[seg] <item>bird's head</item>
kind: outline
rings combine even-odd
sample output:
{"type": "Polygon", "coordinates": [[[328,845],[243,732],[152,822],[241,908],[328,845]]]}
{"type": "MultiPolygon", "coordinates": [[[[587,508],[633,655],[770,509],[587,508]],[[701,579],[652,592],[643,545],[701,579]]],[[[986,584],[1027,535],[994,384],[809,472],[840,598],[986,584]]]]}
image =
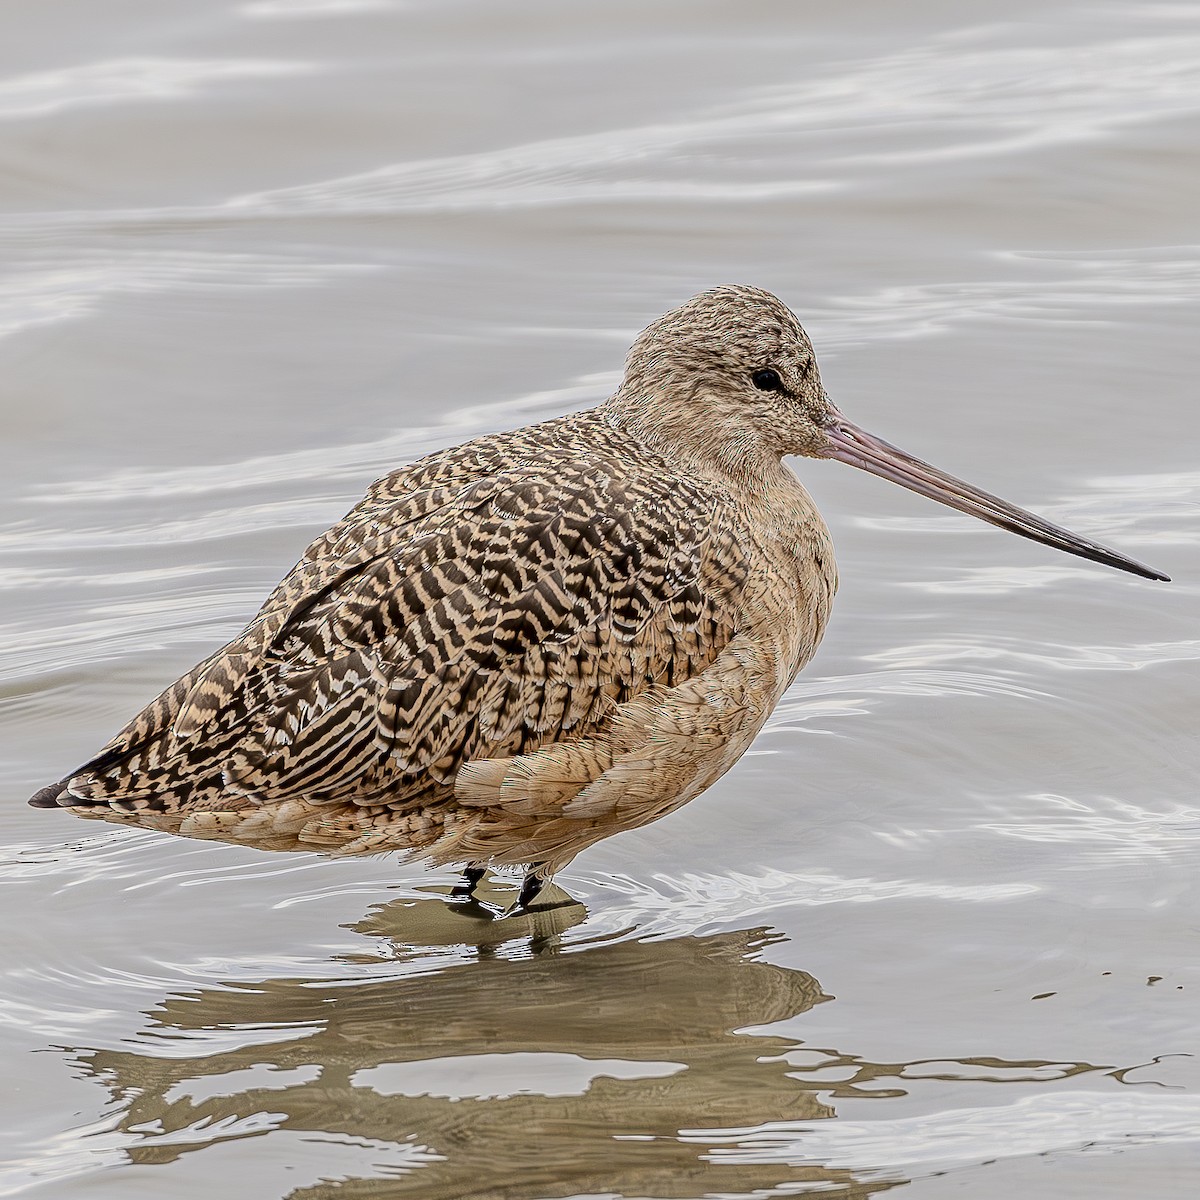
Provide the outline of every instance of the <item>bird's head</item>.
{"type": "Polygon", "coordinates": [[[678,449],[711,458],[730,473],[755,469],[763,459],[777,461],[786,454],[818,456],[825,443],[824,429],[837,414],[823,390],[813,345],[794,314],[775,296],[758,288],[728,285],[706,290],[654,322],[637,337],[627,358],[625,375],[618,398],[647,430],[678,449]]]}
{"type": "Polygon", "coordinates": [[[638,336],[629,353],[622,385],[610,403],[619,418],[656,448],[697,470],[721,473],[736,482],[767,480],[784,455],[839,459],[967,514],[1064,551],[1152,579],[1167,580],[1164,574],[1061,528],[943,472],[859,428],[841,414],[823,388],[812,344],[794,314],[775,295],[757,288],[731,285],[708,289],[657,320],[638,336]]]}

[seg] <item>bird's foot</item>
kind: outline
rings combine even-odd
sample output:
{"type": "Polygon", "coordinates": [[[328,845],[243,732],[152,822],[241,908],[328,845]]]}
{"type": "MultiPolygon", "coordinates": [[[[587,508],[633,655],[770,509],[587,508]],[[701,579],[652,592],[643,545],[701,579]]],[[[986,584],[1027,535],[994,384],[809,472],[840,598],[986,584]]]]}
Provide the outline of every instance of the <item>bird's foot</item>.
{"type": "Polygon", "coordinates": [[[518,909],[526,909],[540,893],[546,882],[544,878],[532,872],[523,879],[516,903],[518,909]]]}
{"type": "MultiPolygon", "coordinates": [[[[450,890],[449,899],[465,910],[476,906],[481,910],[488,910],[490,906],[482,902],[476,894],[476,890],[486,874],[486,867],[472,865],[463,869],[461,881],[450,890]]],[[[503,917],[520,916],[530,912],[535,900],[542,892],[549,880],[540,873],[535,865],[524,878],[514,903],[502,913],[503,917]]],[[[557,907],[564,903],[571,904],[577,903],[567,896],[566,900],[542,906],[548,908],[557,907]]]]}
{"type": "Polygon", "coordinates": [[[470,866],[463,870],[463,880],[453,888],[450,893],[451,898],[458,900],[469,900],[474,899],[475,890],[486,873],[486,868],[470,866]]]}
{"type": "Polygon", "coordinates": [[[531,905],[540,893],[547,882],[546,878],[540,875],[536,871],[532,871],[524,878],[515,903],[506,911],[505,916],[521,915],[529,911],[531,905]]]}

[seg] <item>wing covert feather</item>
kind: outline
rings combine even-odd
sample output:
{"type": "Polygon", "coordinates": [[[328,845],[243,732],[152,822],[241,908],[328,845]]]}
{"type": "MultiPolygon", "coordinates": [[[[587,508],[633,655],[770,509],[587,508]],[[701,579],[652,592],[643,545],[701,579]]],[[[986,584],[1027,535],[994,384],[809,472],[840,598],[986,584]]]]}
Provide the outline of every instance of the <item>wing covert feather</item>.
{"type": "Polygon", "coordinates": [[[449,795],[458,772],[467,761],[525,754],[551,743],[584,739],[624,704],[651,688],[674,685],[703,671],[735,634],[736,596],[746,576],[735,523],[720,517],[721,493],[593,456],[590,462],[572,453],[508,462],[503,470],[485,460],[403,479],[404,471],[379,481],[361,504],[312,546],[243,634],[158,700],[159,735],[145,738],[136,783],[127,770],[87,770],[71,782],[71,794],[101,802],[137,798],[141,807],[181,807],[177,764],[185,759],[197,786],[259,802],[346,803],[396,809],[436,788],[449,795]]]}

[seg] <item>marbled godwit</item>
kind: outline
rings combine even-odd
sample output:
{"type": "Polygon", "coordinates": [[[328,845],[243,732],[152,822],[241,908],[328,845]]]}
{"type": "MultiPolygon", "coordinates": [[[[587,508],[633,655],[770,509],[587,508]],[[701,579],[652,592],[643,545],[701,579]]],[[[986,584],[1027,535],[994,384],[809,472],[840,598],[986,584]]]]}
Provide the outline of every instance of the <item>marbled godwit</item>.
{"type": "Polygon", "coordinates": [[[662,817],[704,791],[742,755],[823,634],[837,584],[831,538],[809,495],[781,460],[787,455],[838,459],[1038,542],[1154,580],[1168,577],[950,477],[854,426],[836,410],[822,387],[811,343],[793,314],[772,294],[746,287],[720,287],[700,294],[652,324],[634,342],[619,391],[597,408],[438,452],[379,480],[349,514],[313,543],[242,634],[169,687],[81,769],[32,797],[33,805],[198,837],[347,855],[391,851],[464,866],[463,895],[470,895],[488,865],[525,867],[518,908],[529,904],[545,880],[593,842],[662,817]]]}

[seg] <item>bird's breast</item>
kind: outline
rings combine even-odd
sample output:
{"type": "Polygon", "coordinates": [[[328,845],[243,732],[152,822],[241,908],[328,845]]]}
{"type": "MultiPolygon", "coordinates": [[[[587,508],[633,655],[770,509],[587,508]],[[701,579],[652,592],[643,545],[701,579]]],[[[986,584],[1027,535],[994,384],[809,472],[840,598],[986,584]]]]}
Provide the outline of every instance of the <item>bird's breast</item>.
{"type": "Polygon", "coordinates": [[[783,471],[786,476],[765,498],[753,498],[744,507],[744,533],[749,566],[744,604],[746,625],[771,647],[779,663],[780,695],[815,653],[827,625],[837,587],[837,571],[831,535],[809,494],[790,471],[783,471]]]}

